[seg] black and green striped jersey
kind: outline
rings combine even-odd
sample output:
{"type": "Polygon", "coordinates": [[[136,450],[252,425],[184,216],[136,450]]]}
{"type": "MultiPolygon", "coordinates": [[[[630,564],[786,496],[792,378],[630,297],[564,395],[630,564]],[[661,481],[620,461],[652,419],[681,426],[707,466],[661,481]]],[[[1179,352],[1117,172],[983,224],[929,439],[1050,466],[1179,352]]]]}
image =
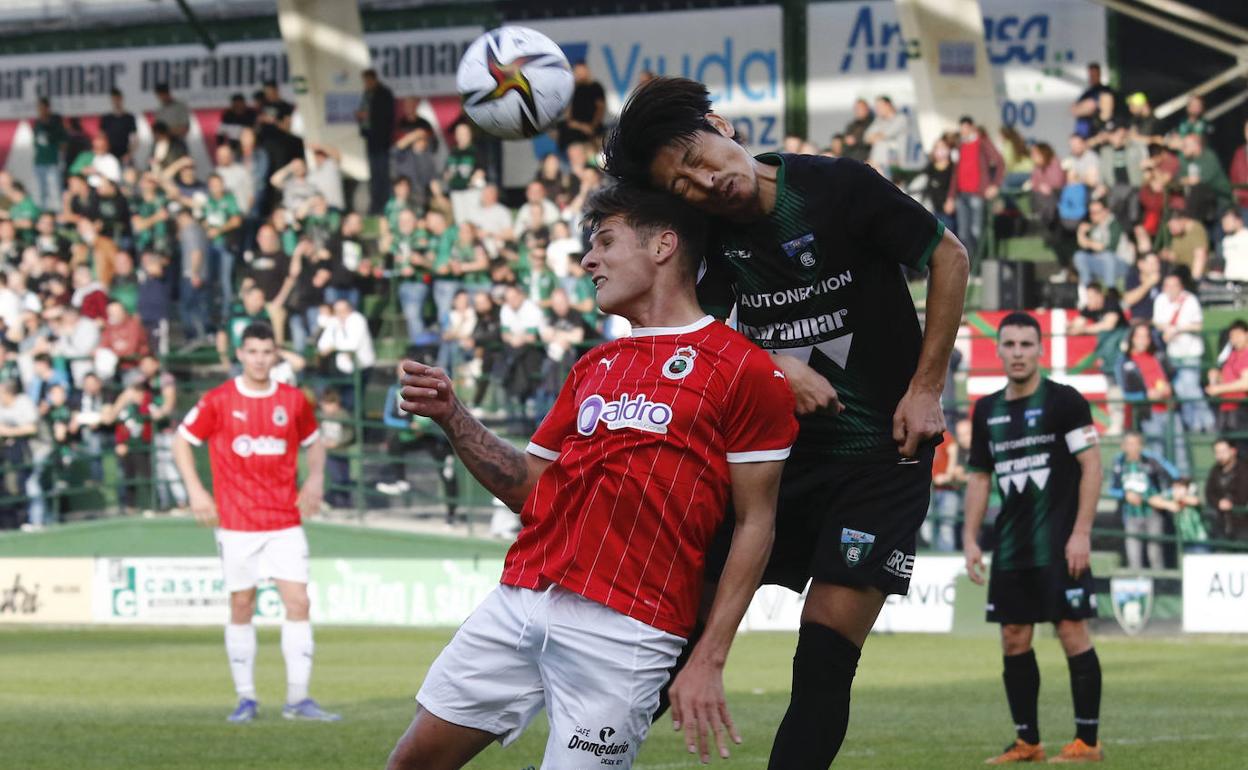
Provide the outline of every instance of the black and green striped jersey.
{"type": "Polygon", "coordinates": [[[829,380],[846,408],[840,415],[818,414],[803,416],[797,447],[847,461],[896,459],[897,448],[892,436],[892,418],[916,367],[923,337],[901,265],[923,270],[943,234],[943,227],[928,211],[866,165],[853,160],[786,154],[759,155],[758,161],[778,166],[777,199],[772,213],[749,224],[716,220],[707,259],[699,279],[699,297],[707,312],[726,318],[735,305],[738,330],[762,348],[798,357],[829,380]]]}
{"type": "Polygon", "coordinates": [[[1034,394],[1007,401],[1004,389],[982,398],[974,406],[971,450],[967,464],[973,470],[992,473],[1002,498],[1001,508],[995,522],[997,545],[993,558],[993,570],[1017,570],[1063,563],[1065,545],[1075,525],[1082,470],[1076,455],[1097,445],[1098,437],[1087,401],[1074,388],[1042,378],[1034,394]]]}

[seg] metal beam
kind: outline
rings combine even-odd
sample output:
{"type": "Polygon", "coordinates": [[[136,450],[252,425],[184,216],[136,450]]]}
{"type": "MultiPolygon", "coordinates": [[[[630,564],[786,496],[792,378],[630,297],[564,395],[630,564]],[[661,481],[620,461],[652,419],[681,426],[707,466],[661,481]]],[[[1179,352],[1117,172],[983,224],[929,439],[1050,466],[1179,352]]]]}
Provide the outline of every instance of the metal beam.
{"type": "Polygon", "coordinates": [[[1175,0],[1136,0],[1141,4],[1149,6],[1187,21],[1203,25],[1223,33],[1248,42],[1248,28],[1233,24],[1224,18],[1218,17],[1175,0]]]}
{"type": "Polygon", "coordinates": [[[1191,94],[1202,96],[1240,77],[1248,75],[1248,62],[1237,64],[1164,103],[1156,108],[1155,113],[1157,118],[1164,119],[1177,112],[1184,106],[1191,94]]]}
{"type": "Polygon", "coordinates": [[[178,6],[194,31],[199,37],[209,52],[213,52],[218,44],[207,28],[204,27],[195,13],[185,0],[175,0],[178,6]]]}
{"type": "Polygon", "coordinates": [[[1187,27],[1161,15],[1135,7],[1119,0],[1090,0],[1093,2],[1125,15],[1134,17],[1151,25],[1238,59],[1245,54],[1243,47],[1230,42],[1187,27]]]}

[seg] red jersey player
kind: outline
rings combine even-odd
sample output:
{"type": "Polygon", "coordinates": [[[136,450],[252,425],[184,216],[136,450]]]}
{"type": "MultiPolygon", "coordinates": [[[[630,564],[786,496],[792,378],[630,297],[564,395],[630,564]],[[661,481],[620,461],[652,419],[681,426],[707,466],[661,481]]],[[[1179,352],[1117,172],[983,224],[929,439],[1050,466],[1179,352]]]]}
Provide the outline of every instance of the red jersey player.
{"type": "Polygon", "coordinates": [[[484,428],[455,396],[445,372],[405,361],[401,408],[439,421],[466,466],[482,484],[521,515],[522,529],[506,560],[502,583],[472,614],[432,666],[417,696],[420,709],[390,758],[390,768],[459,769],[495,739],[506,746],[544,706],[551,725],[542,768],[630,767],[648,731],[663,686],[696,620],[705,552],[731,498],[738,525],[706,631],[671,691],[674,719],[684,723],[689,748],[707,758],[710,733],[726,758],[726,734],[739,741],[724,701],[722,669],[734,635],[760,578],[772,543],[776,499],[781,470],[797,431],[791,390],[766,353],[701,311],[694,292],[705,224],[699,215],[665,194],[619,185],[594,192],[585,210],[595,232],[582,263],[595,281],[599,306],[632,322],[633,335],[592,349],[575,364],[551,412],[523,453],[484,428]]]}
{"type": "Polygon", "coordinates": [[[284,718],[335,721],[340,717],[322,710],[308,695],[314,645],[309,619],[308,550],[300,515],[312,515],[320,508],[326,455],[312,407],[301,391],[269,377],[278,357],[272,328],[261,322],[246,327],[237,354],[243,373],[208,392],[185,416],[174,444],[174,459],[189,493],[192,511],[201,523],[216,527],[216,537],[230,599],[230,620],[225,633],[226,650],[239,701],[230,722],[249,722],[257,716],[257,705],[253,676],[257,637],[252,623],[257,583],[262,578],[274,578],[285,609],[280,643],[287,667],[288,687],[284,718]],[[196,469],[192,447],[208,443],[215,498],[204,489],[196,469]],[[301,488],[296,488],[298,448],[307,449],[308,474],[301,488]]]}

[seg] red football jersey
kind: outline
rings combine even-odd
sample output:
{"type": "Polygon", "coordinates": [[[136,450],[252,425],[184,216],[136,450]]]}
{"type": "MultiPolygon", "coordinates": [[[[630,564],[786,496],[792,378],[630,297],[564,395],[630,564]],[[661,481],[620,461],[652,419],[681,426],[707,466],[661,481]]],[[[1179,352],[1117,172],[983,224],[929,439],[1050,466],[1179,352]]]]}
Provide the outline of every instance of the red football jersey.
{"type": "Polygon", "coordinates": [[[527,452],[551,461],[522,510],[522,531],[507,555],[502,582],[534,589],[554,583],[665,631],[687,637],[693,627],[701,591],[705,552],[724,515],[730,492],[729,463],[786,459],[797,433],[794,399],[786,381],[765,352],[709,316],[685,328],[634,329],[631,336],[601,345],[584,355],[571,371],[550,414],[532,437],[527,452]]]}
{"type": "Polygon", "coordinates": [[[301,390],[272,380],[267,390],[258,392],[246,389],[240,376],[209,391],[187,414],[179,427],[179,433],[194,446],[208,441],[214,492],[221,529],[255,531],[283,529],[301,524],[297,506],[297,458],[299,447],[311,445],[320,437],[315,413],[301,390]]]}

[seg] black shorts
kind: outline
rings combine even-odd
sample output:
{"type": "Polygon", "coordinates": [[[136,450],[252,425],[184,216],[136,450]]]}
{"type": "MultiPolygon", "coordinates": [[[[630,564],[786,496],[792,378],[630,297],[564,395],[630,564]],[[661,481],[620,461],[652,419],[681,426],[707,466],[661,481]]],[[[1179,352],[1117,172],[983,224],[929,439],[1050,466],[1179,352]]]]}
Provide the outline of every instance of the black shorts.
{"type": "Polygon", "coordinates": [[[986,612],[987,622],[1006,624],[1029,624],[1087,619],[1097,616],[1096,599],[1091,570],[1087,569],[1077,578],[1071,578],[1064,560],[1052,565],[1018,570],[992,570],[990,574],[986,612]]]}
{"type": "MultiPolygon", "coordinates": [[[[886,594],[907,594],[919,530],[928,513],[934,448],[927,447],[911,460],[896,459],[867,463],[845,463],[817,455],[794,453],[786,462],[779,492],[775,543],[762,581],[802,592],[810,580],[854,587],[874,586],[886,594]]],[[[732,519],[731,511],[707,555],[706,580],[717,583],[731,542],[732,519]]]]}

